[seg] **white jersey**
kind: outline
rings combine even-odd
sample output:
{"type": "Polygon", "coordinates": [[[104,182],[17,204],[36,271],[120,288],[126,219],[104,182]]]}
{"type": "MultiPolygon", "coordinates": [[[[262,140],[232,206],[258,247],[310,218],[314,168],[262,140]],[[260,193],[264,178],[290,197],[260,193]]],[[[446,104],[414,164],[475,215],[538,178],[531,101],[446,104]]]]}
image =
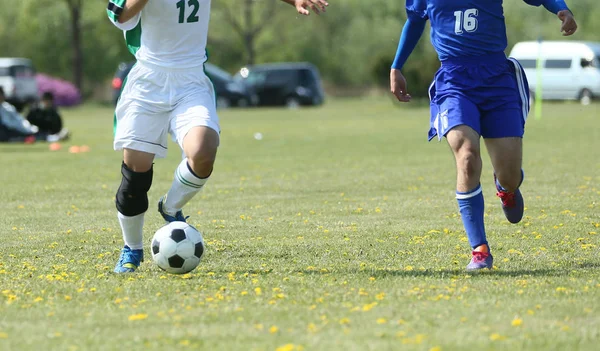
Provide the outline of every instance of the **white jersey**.
{"type": "Polygon", "coordinates": [[[139,14],[125,23],[119,23],[118,19],[123,10],[126,0],[110,0],[107,11],[109,17],[116,26],[124,31],[127,46],[139,62],[167,68],[189,68],[201,66],[207,59],[206,48],[209,24],[211,0],[150,0],[139,14]]]}

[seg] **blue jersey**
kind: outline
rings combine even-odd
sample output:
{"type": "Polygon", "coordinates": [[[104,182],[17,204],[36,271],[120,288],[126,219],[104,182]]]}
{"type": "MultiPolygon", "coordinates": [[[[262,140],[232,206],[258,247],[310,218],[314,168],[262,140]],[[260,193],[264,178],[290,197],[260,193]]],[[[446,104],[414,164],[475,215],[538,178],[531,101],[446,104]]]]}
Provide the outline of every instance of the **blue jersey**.
{"type": "MultiPolygon", "coordinates": [[[[393,68],[401,68],[421,35],[428,19],[431,23],[431,41],[438,54],[440,60],[443,61],[449,58],[483,56],[493,53],[503,52],[507,46],[506,28],[503,10],[503,0],[406,0],[406,8],[408,20],[405,26],[396,58],[393,68]]],[[[523,0],[534,7],[542,5],[551,12],[556,13],[562,10],[568,10],[564,0],[523,0]]]]}
{"type": "Polygon", "coordinates": [[[407,0],[407,14],[409,18],[418,20],[431,19],[431,42],[442,61],[450,57],[473,56],[481,56],[491,53],[504,51],[507,45],[506,30],[502,4],[503,0],[416,0],[407,0]]]}

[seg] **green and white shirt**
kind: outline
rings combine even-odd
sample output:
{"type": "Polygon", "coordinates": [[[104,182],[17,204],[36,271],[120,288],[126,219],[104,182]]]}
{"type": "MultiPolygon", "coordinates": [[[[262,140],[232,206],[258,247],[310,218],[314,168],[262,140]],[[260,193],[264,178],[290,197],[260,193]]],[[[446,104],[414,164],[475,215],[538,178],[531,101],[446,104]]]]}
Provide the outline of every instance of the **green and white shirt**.
{"type": "Polygon", "coordinates": [[[108,16],[115,25],[124,31],[126,42],[130,52],[135,55],[136,59],[140,62],[167,68],[189,68],[201,66],[206,60],[206,48],[209,24],[211,0],[150,0],[139,14],[125,23],[119,23],[119,17],[123,10],[126,0],[110,0],[107,10],[108,16]]]}

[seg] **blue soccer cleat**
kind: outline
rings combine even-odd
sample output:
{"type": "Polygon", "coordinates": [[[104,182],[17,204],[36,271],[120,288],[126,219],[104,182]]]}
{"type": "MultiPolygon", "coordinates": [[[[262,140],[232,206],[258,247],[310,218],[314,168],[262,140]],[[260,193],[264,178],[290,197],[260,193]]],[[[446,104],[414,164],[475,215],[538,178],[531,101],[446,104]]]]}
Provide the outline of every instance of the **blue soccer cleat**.
{"type": "Polygon", "coordinates": [[[177,221],[182,222],[186,222],[187,218],[189,218],[189,215],[188,217],[184,217],[182,210],[177,211],[174,216],[170,215],[165,212],[163,208],[163,204],[165,199],[165,195],[159,200],[158,205],[158,211],[167,223],[175,222],[177,221]]]}
{"type": "Polygon", "coordinates": [[[143,249],[135,250],[131,250],[128,246],[124,246],[124,248],[122,249],[120,258],[114,270],[115,273],[127,273],[134,272],[140,265],[143,260],[143,249]]]}
{"type": "Polygon", "coordinates": [[[497,195],[501,200],[502,206],[505,216],[509,222],[515,224],[520,222],[523,216],[524,212],[524,201],[521,193],[519,189],[513,192],[508,192],[501,188],[501,187],[497,181],[496,177],[494,177],[494,181],[497,189],[497,195]]]}
{"type": "Polygon", "coordinates": [[[514,192],[510,192],[498,191],[497,195],[501,200],[503,209],[505,216],[509,222],[515,224],[520,222],[523,216],[524,212],[524,201],[521,193],[519,189],[514,192]]]}
{"type": "Polygon", "coordinates": [[[470,262],[466,267],[467,271],[474,271],[484,269],[486,268],[491,269],[493,268],[493,257],[491,253],[487,252],[473,251],[472,254],[472,258],[470,262]]]}

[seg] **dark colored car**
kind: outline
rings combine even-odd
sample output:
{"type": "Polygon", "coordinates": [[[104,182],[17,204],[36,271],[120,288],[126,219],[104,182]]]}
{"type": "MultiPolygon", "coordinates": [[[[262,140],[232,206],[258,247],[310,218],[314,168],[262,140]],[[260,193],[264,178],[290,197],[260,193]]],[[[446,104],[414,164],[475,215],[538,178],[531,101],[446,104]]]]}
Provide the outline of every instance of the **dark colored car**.
{"type": "MultiPolygon", "coordinates": [[[[211,80],[215,89],[217,105],[218,108],[226,108],[234,106],[243,107],[251,106],[256,101],[242,83],[234,81],[233,77],[229,73],[214,65],[206,62],[204,67],[206,74],[211,80]]],[[[135,62],[120,63],[112,83],[114,95],[114,102],[116,105],[124,80],[132,68],[135,62]]]]}
{"type": "Polygon", "coordinates": [[[269,64],[255,65],[242,68],[235,76],[235,80],[243,82],[250,91],[258,97],[258,106],[286,106],[290,108],[295,108],[301,106],[321,105],[324,101],[324,94],[318,69],[313,65],[309,63],[278,63],[274,64],[269,64]]]}

